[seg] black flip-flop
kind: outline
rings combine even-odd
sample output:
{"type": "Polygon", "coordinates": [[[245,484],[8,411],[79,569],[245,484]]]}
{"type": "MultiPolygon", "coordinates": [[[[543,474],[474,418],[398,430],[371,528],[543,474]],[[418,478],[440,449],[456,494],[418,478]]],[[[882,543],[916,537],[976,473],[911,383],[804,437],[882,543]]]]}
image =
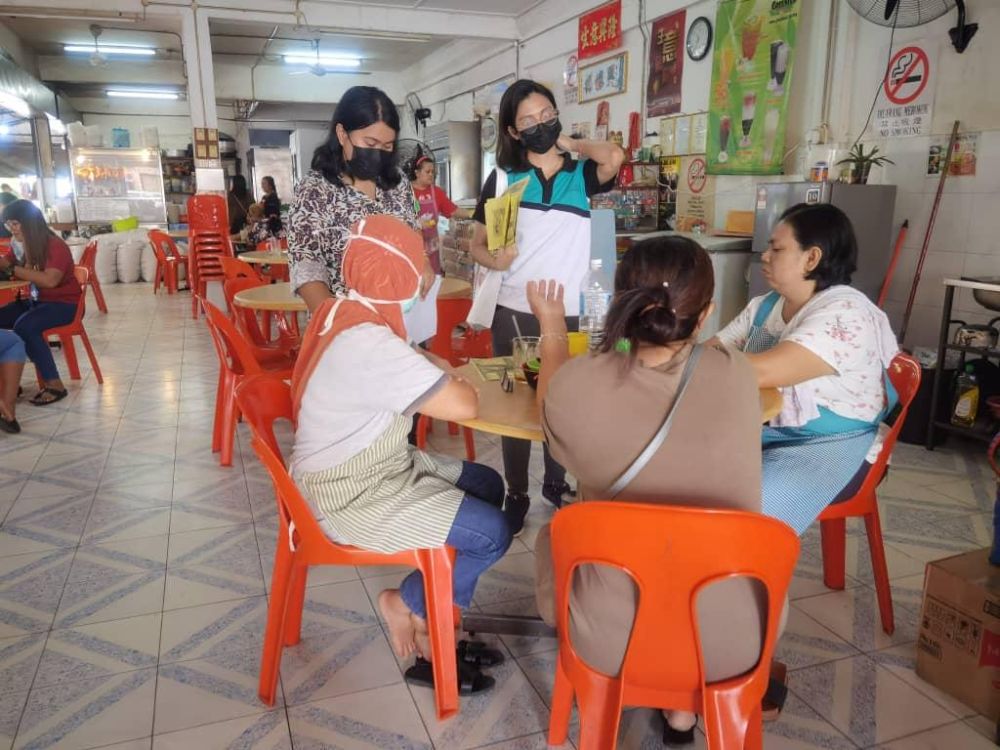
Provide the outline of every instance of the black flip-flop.
{"type": "Polygon", "coordinates": [[[697,718],[694,725],[690,728],[686,730],[677,730],[671,726],[664,714],[663,719],[664,725],[662,739],[663,746],[672,747],[681,747],[694,744],[695,740],[695,728],[697,725],[697,718]]]}
{"type": "MultiPolygon", "coordinates": [[[[492,689],[495,684],[495,678],[481,673],[476,667],[460,662],[458,668],[459,695],[466,695],[477,694],[492,689]]],[[[434,688],[433,668],[430,662],[418,656],[414,665],[407,669],[403,676],[407,683],[434,688]]]]}
{"type": "Polygon", "coordinates": [[[45,406],[60,401],[68,396],[68,390],[64,389],[57,389],[49,387],[43,387],[36,395],[30,399],[30,403],[37,406],[45,406]],[[44,394],[48,394],[54,397],[48,400],[42,400],[41,398],[44,394]]]}
{"type": "Polygon", "coordinates": [[[0,414],[0,431],[11,434],[16,434],[21,432],[21,428],[16,419],[8,419],[0,414]]]}
{"type": "Polygon", "coordinates": [[[499,650],[487,647],[484,643],[476,641],[460,640],[457,645],[457,656],[458,662],[470,665],[479,668],[489,668],[501,665],[505,662],[505,656],[499,650]]]}

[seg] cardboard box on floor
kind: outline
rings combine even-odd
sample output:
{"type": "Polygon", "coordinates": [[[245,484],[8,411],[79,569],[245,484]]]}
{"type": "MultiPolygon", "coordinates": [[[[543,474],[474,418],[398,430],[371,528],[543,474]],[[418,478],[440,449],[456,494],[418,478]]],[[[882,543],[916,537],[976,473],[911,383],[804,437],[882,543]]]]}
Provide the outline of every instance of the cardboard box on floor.
{"type": "Polygon", "coordinates": [[[1000,720],[1000,568],[988,564],[989,549],[985,548],[928,563],[926,567],[921,618],[917,648],[917,673],[921,678],[994,720],[1000,720]]]}

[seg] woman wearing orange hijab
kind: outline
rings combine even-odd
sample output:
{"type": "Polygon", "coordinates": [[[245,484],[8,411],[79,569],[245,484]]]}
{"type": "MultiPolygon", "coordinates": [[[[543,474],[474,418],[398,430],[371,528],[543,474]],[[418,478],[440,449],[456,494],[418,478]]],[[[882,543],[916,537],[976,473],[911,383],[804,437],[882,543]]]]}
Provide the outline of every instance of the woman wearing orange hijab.
{"type": "MultiPolygon", "coordinates": [[[[290,470],[328,535],[338,542],[387,553],[448,545],[455,549],[454,602],[468,608],[478,577],[505,553],[512,540],[508,523],[501,509],[505,486],[499,474],[489,467],[417,451],[406,441],[414,412],[445,421],[467,420],[478,413],[478,393],[440,359],[407,346],[403,313],[417,300],[425,249],[421,236],[397,218],[382,215],[365,218],[354,227],[343,256],[343,278],[349,294],[326,301],[314,312],[291,383],[298,424],[290,470]]],[[[392,645],[401,658],[416,652],[423,658],[406,675],[412,681],[427,684],[429,650],[423,584],[420,572],[412,572],[398,588],[382,591],[377,603],[389,626],[392,645]]],[[[464,692],[478,692],[493,686],[492,678],[467,671],[462,680],[464,692]]],[[[483,666],[501,660],[500,654],[480,654],[483,666]]]]}

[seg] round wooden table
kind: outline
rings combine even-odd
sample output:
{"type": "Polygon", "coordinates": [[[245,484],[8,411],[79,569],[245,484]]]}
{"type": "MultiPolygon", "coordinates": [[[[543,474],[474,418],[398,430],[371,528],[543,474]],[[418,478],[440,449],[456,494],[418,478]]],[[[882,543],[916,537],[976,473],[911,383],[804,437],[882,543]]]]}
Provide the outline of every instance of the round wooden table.
{"type": "MultiPolygon", "coordinates": [[[[540,423],[536,401],[536,391],[525,382],[517,380],[512,393],[504,393],[500,381],[484,381],[475,366],[469,363],[459,369],[460,374],[476,387],[479,393],[479,415],[474,419],[458,422],[462,426],[501,436],[541,442],[544,436],[540,423]]],[[[760,389],[762,422],[766,422],[778,414],[782,407],[782,396],[777,388],[760,389]]]]}
{"type": "Polygon", "coordinates": [[[461,279],[449,277],[442,278],[442,280],[438,295],[438,299],[453,299],[471,296],[471,284],[467,281],[461,279]]]}
{"type": "Polygon", "coordinates": [[[293,293],[289,282],[281,282],[247,289],[237,293],[234,297],[235,305],[251,309],[278,312],[304,312],[308,309],[305,301],[293,293]]]}
{"type": "Polygon", "coordinates": [[[289,265],[289,255],[286,253],[275,253],[263,251],[251,251],[238,254],[237,258],[252,264],[271,265],[289,265]]]}

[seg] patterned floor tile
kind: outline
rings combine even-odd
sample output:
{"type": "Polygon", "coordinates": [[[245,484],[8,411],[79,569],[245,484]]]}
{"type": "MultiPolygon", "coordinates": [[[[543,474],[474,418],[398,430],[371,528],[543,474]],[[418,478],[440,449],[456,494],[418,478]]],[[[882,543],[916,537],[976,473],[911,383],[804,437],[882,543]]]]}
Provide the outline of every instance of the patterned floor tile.
{"type": "Polygon", "coordinates": [[[885,650],[874,652],[868,655],[877,663],[959,718],[970,718],[976,715],[975,710],[945,693],[922,679],[915,673],[916,663],[916,644],[906,644],[885,650]]]}
{"type": "Polygon", "coordinates": [[[123,496],[99,498],[95,501],[80,543],[85,545],[109,543],[165,535],[169,532],[170,510],[169,505],[150,505],[150,500],[146,498],[124,497],[123,496]]]}
{"type": "Polygon", "coordinates": [[[171,533],[200,530],[247,523],[253,520],[245,480],[242,475],[233,473],[220,481],[218,474],[213,482],[201,478],[177,480],[174,484],[171,518],[171,533]]]}
{"type": "Polygon", "coordinates": [[[795,601],[792,606],[802,611],[844,640],[864,652],[916,641],[918,613],[914,610],[898,601],[894,601],[895,632],[891,636],[884,633],[880,619],[875,590],[863,586],[795,601]]]}
{"type": "Polygon", "coordinates": [[[39,552],[62,547],[73,547],[78,544],[87,521],[94,498],[93,492],[87,491],[46,498],[34,497],[18,499],[7,515],[0,530],[0,548],[7,554],[39,552]]]}
{"type": "MultiPolygon", "coordinates": [[[[257,715],[267,708],[257,696],[259,652],[244,651],[219,654],[207,658],[159,665],[157,682],[154,734],[161,734],[237,718],[257,715]]],[[[284,705],[280,689],[275,704],[279,709],[284,705]]]]}
{"type": "Polygon", "coordinates": [[[109,621],[155,613],[162,610],[165,573],[161,570],[153,570],[131,575],[123,572],[107,573],[99,577],[88,578],[67,585],[59,604],[54,626],[62,628],[109,621]]]}
{"type": "MultiPolygon", "coordinates": [[[[830,592],[823,580],[823,568],[822,557],[811,554],[803,547],[796,565],[793,579],[789,588],[788,598],[793,601],[830,592]]],[[[850,589],[862,586],[861,582],[854,578],[849,574],[845,574],[845,589],[850,589]]]]}
{"type": "Polygon", "coordinates": [[[9,637],[47,630],[52,624],[73,559],[73,550],[57,550],[49,553],[0,557],[0,637],[9,637]]]}
{"type": "Polygon", "coordinates": [[[167,583],[164,604],[165,610],[261,595],[264,589],[259,557],[252,525],[244,525],[181,533],[171,535],[168,560],[167,583]]]}
{"type": "Polygon", "coordinates": [[[547,741],[547,733],[538,733],[515,739],[504,741],[483,746],[480,750],[572,750],[572,745],[568,741],[560,746],[549,745],[547,741]]]}
{"type": "MultiPolygon", "coordinates": [[[[508,635],[501,635],[500,638],[508,650],[516,657],[532,654],[548,652],[558,649],[558,641],[554,638],[536,638],[508,635]]],[[[530,617],[538,617],[538,611],[535,596],[499,603],[491,604],[481,608],[477,606],[476,611],[487,611],[494,614],[512,615],[530,617]]]]}
{"type": "Polygon", "coordinates": [[[28,697],[28,692],[26,690],[19,692],[0,692],[0,748],[7,750],[12,747],[20,720],[28,697]]]}
{"type": "Polygon", "coordinates": [[[0,640],[0,694],[11,692],[27,692],[31,686],[44,648],[47,636],[43,632],[30,635],[0,640]]]}
{"type": "Polygon", "coordinates": [[[262,646],[267,610],[267,601],[264,596],[248,598],[167,611],[163,613],[163,621],[160,645],[160,663],[164,664],[181,661],[204,658],[212,658],[219,655],[253,652],[259,656],[262,646]]]}
{"type": "Polygon", "coordinates": [[[487,610],[488,605],[534,596],[535,566],[535,557],[532,552],[516,554],[508,554],[479,578],[474,596],[474,603],[487,610]]]}
{"type": "Polygon", "coordinates": [[[53,630],[50,634],[34,680],[34,688],[49,686],[57,683],[89,679],[156,666],[161,616],[158,612],[153,614],[66,629],[53,630]]]}
{"type": "Polygon", "coordinates": [[[153,698],[156,682],[154,669],[146,669],[92,679],[65,683],[32,690],[24,710],[14,746],[18,750],[39,750],[56,746],[90,748],[151,736],[152,732],[153,698]]]}
{"type": "Polygon", "coordinates": [[[794,694],[790,692],[778,721],[765,723],[764,728],[764,747],[770,750],[855,750],[856,745],[794,694]]]}
{"type": "Polygon", "coordinates": [[[858,656],[791,672],[789,676],[789,688],[802,700],[824,718],[862,747],[884,742],[955,721],[954,716],[866,656],[858,656]]]}
{"type": "Polygon", "coordinates": [[[834,660],[859,655],[858,649],[848,643],[799,609],[791,606],[785,629],[778,642],[775,658],[784,663],[791,669],[800,668],[834,660]]]}
{"type": "Polygon", "coordinates": [[[310,750],[334,747],[353,747],[392,748],[400,750],[432,750],[432,746],[420,717],[404,685],[393,685],[363,692],[319,701],[290,708],[288,714],[293,746],[310,750]]]}
{"type": "Polygon", "coordinates": [[[152,750],[191,750],[195,748],[239,748],[243,750],[291,750],[292,746],[287,719],[283,711],[271,711],[255,716],[250,716],[206,725],[187,730],[157,735],[153,739],[152,750]]]}
{"type": "Polygon", "coordinates": [[[965,724],[958,722],[879,746],[878,750],[947,750],[960,748],[964,750],[995,750],[996,745],[981,736],[965,724]]]}
{"type": "Polygon", "coordinates": [[[69,583],[118,574],[133,574],[165,570],[166,562],[168,536],[163,535],[110,543],[82,546],[78,548],[68,579],[69,583]]]}

